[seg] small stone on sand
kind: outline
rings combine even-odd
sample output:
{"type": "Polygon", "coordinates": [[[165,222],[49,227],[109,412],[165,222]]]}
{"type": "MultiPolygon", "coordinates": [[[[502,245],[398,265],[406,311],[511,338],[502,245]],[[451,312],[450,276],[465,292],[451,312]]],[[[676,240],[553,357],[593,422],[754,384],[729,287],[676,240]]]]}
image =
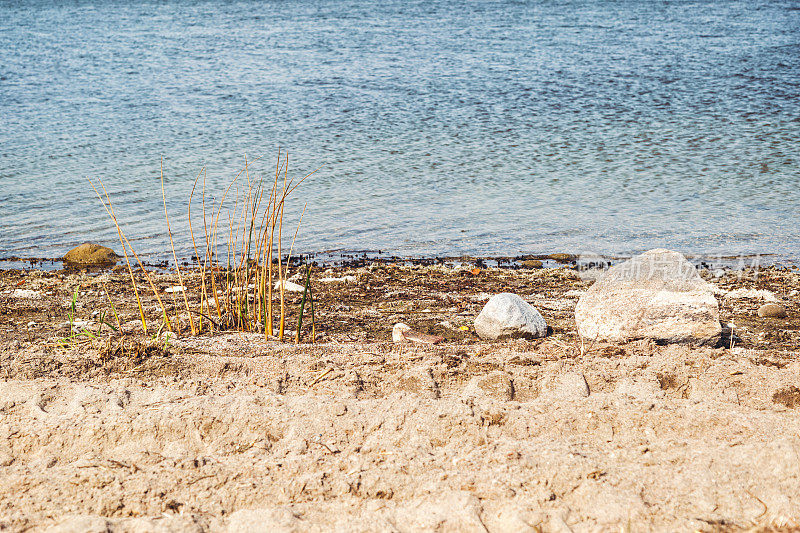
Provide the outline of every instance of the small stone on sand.
{"type": "Polygon", "coordinates": [[[786,309],[782,305],[775,303],[766,303],[759,308],[757,313],[759,317],[766,318],[785,318],[787,315],[786,309]]]}
{"type": "Polygon", "coordinates": [[[501,293],[491,297],[475,320],[476,331],[480,338],[487,340],[499,340],[515,338],[537,338],[547,336],[547,324],[538,310],[525,301],[518,295],[510,293],[501,293]]]}

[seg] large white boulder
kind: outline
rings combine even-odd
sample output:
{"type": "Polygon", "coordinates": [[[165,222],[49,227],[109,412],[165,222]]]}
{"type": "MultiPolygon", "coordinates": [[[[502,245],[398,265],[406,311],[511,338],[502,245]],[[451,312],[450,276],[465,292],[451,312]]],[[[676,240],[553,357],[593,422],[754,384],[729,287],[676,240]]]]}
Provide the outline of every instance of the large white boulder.
{"type": "Polygon", "coordinates": [[[662,343],[681,343],[711,345],[718,343],[721,332],[718,303],[709,285],[702,279],[694,266],[680,253],[656,248],[609,269],[578,301],[575,311],[578,334],[586,339],[616,342],[626,342],[639,339],[650,339],[662,343]]]}
{"type": "Polygon", "coordinates": [[[540,312],[514,293],[501,293],[491,297],[475,320],[475,329],[480,338],[487,340],[500,340],[512,338],[534,338],[547,336],[547,325],[540,312]]]}

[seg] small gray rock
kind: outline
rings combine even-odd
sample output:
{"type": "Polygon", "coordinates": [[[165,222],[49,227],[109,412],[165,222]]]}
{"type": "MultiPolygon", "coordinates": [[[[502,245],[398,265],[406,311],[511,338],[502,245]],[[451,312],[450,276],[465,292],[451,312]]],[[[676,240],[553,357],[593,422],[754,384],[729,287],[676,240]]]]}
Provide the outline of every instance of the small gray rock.
{"type": "Polygon", "coordinates": [[[547,336],[547,324],[537,309],[533,307],[517,295],[509,293],[502,293],[491,297],[475,320],[476,331],[480,338],[487,340],[500,340],[514,338],[535,338],[547,336]]]}

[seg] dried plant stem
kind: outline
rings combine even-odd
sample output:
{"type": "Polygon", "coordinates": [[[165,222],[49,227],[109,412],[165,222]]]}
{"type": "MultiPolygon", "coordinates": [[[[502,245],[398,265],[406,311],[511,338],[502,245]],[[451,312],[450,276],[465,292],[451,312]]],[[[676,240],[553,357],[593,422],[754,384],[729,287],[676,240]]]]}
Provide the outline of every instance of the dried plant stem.
{"type": "Polygon", "coordinates": [[[166,323],[170,327],[166,309],[161,300],[149,276],[144,269],[138,256],[122,230],[116,217],[110,197],[101,180],[98,181],[104,192],[106,200],[104,201],[98,190],[89,178],[88,181],[103,205],[116,227],[130,276],[136,299],[144,332],[147,333],[147,327],[143,309],[133,273],[126,247],[126,243],[137,260],[161,306],[166,323]]]}
{"type": "MultiPolygon", "coordinates": [[[[188,220],[191,239],[196,258],[200,267],[201,287],[200,294],[201,298],[200,309],[200,317],[199,321],[198,334],[202,332],[203,328],[203,304],[207,301],[206,280],[205,272],[206,262],[200,263],[200,257],[194,235],[191,214],[191,208],[193,196],[198,181],[201,174],[204,174],[203,191],[203,200],[205,191],[205,167],[202,167],[193,184],[189,199],[188,208],[188,220]]],[[[205,226],[205,205],[203,201],[204,219],[205,226]]],[[[213,328],[213,323],[211,323],[211,328],[213,328]]]]}
{"type": "Polygon", "coordinates": [[[301,337],[301,333],[303,317],[304,310],[307,297],[309,293],[310,278],[311,270],[311,266],[307,264],[306,267],[306,277],[303,294],[300,306],[298,319],[298,323],[295,338],[295,343],[299,344],[301,337]]]}
{"type": "Polygon", "coordinates": [[[119,331],[122,332],[122,326],[114,305],[112,300],[108,292],[105,282],[102,283],[105,294],[111,307],[112,312],[114,315],[119,331]]]}
{"type": "Polygon", "coordinates": [[[265,337],[273,336],[273,275],[273,253],[274,237],[278,205],[277,206],[278,185],[278,181],[281,170],[281,159],[279,150],[277,163],[271,198],[271,209],[269,225],[269,230],[270,234],[267,246],[267,260],[268,278],[266,283],[268,292],[267,303],[267,322],[265,332],[265,337]]]}
{"type": "Polygon", "coordinates": [[[282,262],[282,227],[287,186],[288,164],[288,154],[286,155],[287,163],[284,172],[283,190],[281,200],[279,207],[278,251],[278,264],[280,304],[279,341],[283,341],[284,337],[285,321],[285,293],[284,270],[282,262]]]}
{"type": "Polygon", "coordinates": [[[187,318],[189,321],[191,332],[194,337],[197,333],[196,328],[191,313],[188,301],[187,291],[184,285],[183,279],[178,260],[176,255],[166,202],[163,171],[163,159],[162,157],[160,168],[160,177],[163,202],[169,237],[172,251],[180,286],[184,288],[182,291],[187,313],[187,318]]]}
{"type": "MultiPolygon", "coordinates": [[[[180,333],[183,308],[187,313],[192,336],[208,330],[232,328],[242,331],[263,331],[267,339],[275,335],[282,341],[286,338],[286,325],[290,312],[286,289],[289,268],[294,257],[294,246],[308,206],[304,204],[287,255],[283,258],[283,227],[287,198],[311,173],[296,181],[288,175],[289,155],[279,150],[272,186],[257,174],[251,176],[252,162],[245,156],[245,165],[227,186],[219,201],[211,200],[207,206],[206,192],[207,170],[204,166],[193,180],[188,203],[189,230],[191,245],[201,279],[199,285],[199,311],[190,303],[185,283],[190,281],[178,260],[166,196],[166,186],[162,158],[160,166],[160,178],[162,201],[177,281],[183,289],[183,297],[172,292],[171,309],[177,310],[171,317],[156,285],[117,220],[109,194],[101,182],[103,193],[89,180],[92,187],[115,225],[135,295],[144,332],[149,331],[143,303],[133,270],[134,257],[161,307],[164,319],[159,332],[166,326],[172,332],[172,317],[180,333]],[[202,196],[203,235],[205,239],[205,253],[195,234],[192,208],[201,173],[203,175],[202,196]],[[280,319],[275,321],[274,294],[276,286],[279,290],[280,319]],[[226,209],[227,227],[220,220],[222,209],[226,209]],[[241,188],[236,184],[243,173],[246,185],[241,188]],[[219,245],[225,247],[220,261],[219,245]],[[274,283],[276,267],[278,283],[274,283]],[[194,315],[200,315],[196,323],[194,315]],[[275,332],[276,321],[279,329],[275,332]]],[[[301,340],[305,307],[310,306],[312,343],[315,338],[314,296],[310,284],[311,265],[306,265],[306,280],[294,342],[301,340]]],[[[122,325],[105,283],[103,288],[120,329],[122,325]]]]}
{"type": "Polygon", "coordinates": [[[286,268],[288,269],[292,255],[294,244],[302,222],[303,217],[307,207],[307,202],[303,209],[295,232],[293,237],[286,263],[286,268]]]}

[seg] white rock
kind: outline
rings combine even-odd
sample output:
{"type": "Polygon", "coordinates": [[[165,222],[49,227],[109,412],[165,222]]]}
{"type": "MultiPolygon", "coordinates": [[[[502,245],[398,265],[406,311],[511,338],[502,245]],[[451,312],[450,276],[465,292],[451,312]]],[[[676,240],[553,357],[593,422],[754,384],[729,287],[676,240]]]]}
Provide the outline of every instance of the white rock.
{"type": "Polygon", "coordinates": [[[405,338],[403,335],[404,332],[411,331],[411,327],[404,323],[396,323],[393,328],[392,333],[392,340],[396,343],[405,342],[405,338]]]}
{"type": "Polygon", "coordinates": [[[13,298],[30,299],[38,299],[42,297],[41,293],[37,291],[26,289],[16,289],[9,295],[13,298]]]}
{"type": "Polygon", "coordinates": [[[476,331],[481,338],[487,340],[495,340],[525,337],[531,338],[544,337],[547,332],[547,325],[544,319],[537,310],[517,295],[509,293],[502,293],[491,297],[475,320],[476,331]]]}
{"type": "Polygon", "coordinates": [[[726,293],[724,297],[726,298],[739,299],[752,299],[763,300],[769,302],[777,302],[778,299],[774,293],[768,290],[747,289],[739,288],[726,293]]]}
{"type": "Polygon", "coordinates": [[[174,286],[165,288],[164,291],[166,293],[170,293],[183,292],[187,289],[185,288],[187,287],[178,285],[179,286],[174,286]]]}
{"type": "Polygon", "coordinates": [[[302,285],[297,284],[290,281],[284,280],[283,282],[279,281],[275,283],[274,290],[280,290],[282,282],[286,291],[293,292],[303,292],[306,288],[302,285]]]}
{"type": "Polygon", "coordinates": [[[660,342],[702,344],[714,344],[719,340],[721,332],[718,304],[707,282],[702,279],[694,266],[679,253],[656,248],[613,267],[580,298],[574,310],[578,333],[586,339],[616,342],[625,342],[641,339],[652,339],[660,342]]]}

